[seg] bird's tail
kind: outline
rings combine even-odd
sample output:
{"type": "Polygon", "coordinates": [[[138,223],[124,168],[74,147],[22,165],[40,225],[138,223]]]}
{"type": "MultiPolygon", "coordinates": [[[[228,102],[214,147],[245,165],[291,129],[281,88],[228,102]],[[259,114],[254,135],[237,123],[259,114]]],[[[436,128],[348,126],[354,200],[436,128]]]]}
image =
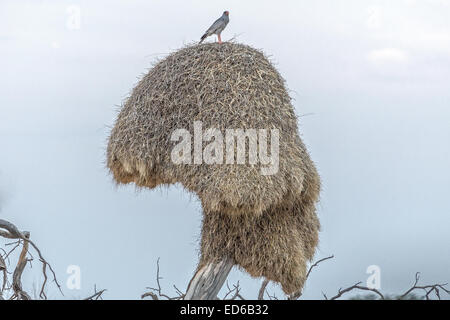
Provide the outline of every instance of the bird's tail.
{"type": "Polygon", "coordinates": [[[200,44],[206,39],[207,35],[206,32],[201,38],[201,39],[199,43],[200,44]]]}

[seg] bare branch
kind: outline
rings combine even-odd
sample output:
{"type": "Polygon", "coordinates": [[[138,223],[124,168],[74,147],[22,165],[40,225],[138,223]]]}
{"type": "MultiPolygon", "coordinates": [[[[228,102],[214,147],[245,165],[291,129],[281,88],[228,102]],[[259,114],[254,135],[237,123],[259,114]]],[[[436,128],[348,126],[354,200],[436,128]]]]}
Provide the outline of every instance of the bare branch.
{"type": "Polygon", "coordinates": [[[239,280],[236,285],[232,285],[234,286],[234,290],[235,292],[233,296],[230,300],[236,300],[238,298],[241,300],[245,300],[240,293],[240,289],[239,280]]]}
{"type": "MultiPolygon", "coordinates": [[[[330,299],[330,300],[334,300],[338,299],[346,293],[351,292],[349,291],[357,290],[370,291],[376,294],[383,300],[385,299],[384,295],[379,291],[376,289],[366,287],[359,285],[362,283],[360,282],[359,282],[354,285],[345,289],[339,289],[338,294],[331,298],[330,299]]],[[[324,295],[326,299],[328,298],[324,295]]]]}
{"type": "Polygon", "coordinates": [[[94,287],[94,294],[84,299],[85,300],[97,300],[102,299],[102,296],[105,291],[107,291],[107,289],[103,289],[99,291],[98,292],[95,285],[94,287]]]}
{"type": "Polygon", "coordinates": [[[231,288],[230,287],[228,281],[226,281],[226,284],[228,291],[225,295],[223,299],[223,300],[227,300],[225,299],[235,290],[231,288]]]}
{"type": "Polygon", "coordinates": [[[208,300],[216,298],[234,264],[231,258],[224,258],[223,260],[210,262],[199,266],[194,276],[191,280],[186,291],[185,300],[208,300]]]}
{"type": "MultiPolygon", "coordinates": [[[[60,284],[57,280],[56,275],[52,267],[43,256],[40,250],[30,238],[29,232],[22,232],[13,224],[5,220],[0,219],[0,228],[5,230],[0,230],[0,236],[10,239],[20,239],[16,245],[6,256],[7,258],[10,253],[14,251],[20,244],[20,240],[22,240],[27,249],[25,253],[28,253],[28,245],[30,244],[38,254],[39,260],[42,264],[42,268],[44,279],[40,292],[39,296],[43,299],[48,299],[45,293],[45,289],[48,278],[46,270],[49,268],[52,274],[53,280],[62,295],[63,295],[60,284]]],[[[22,275],[20,274],[24,271],[17,267],[21,267],[24,268],[28,260],[24,258],[24,259],[18,261],[24,263],[24,265],[18,264],[15,271],[16,277],[22,275]]]]}
{"type": "MultiPolygon", "coordinates": [[[[6,264],[2,256],[0,254],[0,270],[3,274],[3,283],[1,288],[0,293],[4,291],[7,283],[7,269],[6,264]]],[[[1,293],[0,295],[1,297],[1,293]]]]}
{"type": "Polygon", "coordinates": [[[259,291],[258,298],[258,300],[264,300],[264,294],[267,286],[269,282],[267,279],[264,279],[264,280],[259,291]]]}
{"type": "MultiPolygon", "coordinates": [[[[12,288],[13,288],[15,295],[19,300],[31,300],[31,298],[27,292],[23,290],[21,281],[21,277],[28,260],[26,257],[28,252],[29,244],[27,241],[24,241],[21,253],[16,267],[14,271],[12,288]]],[[[27,231],[22,234],[28,239],[30,235],[27,231]]]]}
{"type": "Polygon", "coordinates": [[[420,279],[420,274],[418,271],[415,276],[415,280],[413,286],[405,292],[405,293],[398,297],[399,301],[405,298],[414,291],[417,290],[421,290],[425,291],[425,296],[424,296],[426,300],[430,300],[430,294],[434,292],[436,296],[439,300],[441,300],[440,293],[439,289],[440,290],[444,291],[445,293],[450,294],[450,290],[445,287],[449,284],[448,283],[440,284],[435,284],[422,286],[418,286],[418,283],[420,279]]]}
{"type": "Polygon", "coordinates": [[[174,288],[179,295],[180,297],[184,297],[185,293],[184,293],[180,290],[174,285],[173,286],[174,288]]]}
{"type": "Polygon", "coordinates": [[[238,298],[241,300],[245,300],[245,299],[240,293],[241,288],[240,287],[239,280],[237,283],[233,285],[233,289],[232,287],[231,289],[227,281],[227,285],[228,291],[226,294],[223,299],[224,300],[235,300],[238,298]],[[233,294],[229,299],[226,298],[230,295],[233,294]]]}
{"type": "MultiPolygon", "coordinates": [[[[334,254],[330,256],[326,257],[319,260],[310,266],[305,278],[305,282],[306,282],[310,275],[313,269],[319,265],[321,263],[327,260],[332,259],[334,258],[334,254]]],[[[302,289],[293,294],[288,297],[288,300],[298,300],[301,296],[303,293],[302,289]]]]}
{"type": "MultiPolygon", "coordinates": [[[[450,295],[450,290],[446,288],[447,283],[443,284],[436,284],[421,286],[417,285],[420,279],[420,273],[416,273],[414,282],[413,286],[404,293],[395,299],[401,300],[406,298],[412,293],[417,290],[421,290],[425,292],[424,298],[430,301],[430,296],[433,292],[439,300],[441,299],[440,294],[440,290],[450,295]]],[[[338,294],[329,299],[334,300],[341,298],[345,294],[350,292],[354,290],[360,290],[373,292],[383,300],[388,298],[383,295],[379,290],[373,288],[369,288],[364,286],[360,286],[361,282],[358,283],[350,287],[343,289],[339,289],[338,294]]],[[[324,294],[325,299],[328,299],[326,295],[324,294]]]]}
{"type": "Polygon", "coordinates": [[[310,267],[307,273],[306,278],[307,280],[308,278],[311,273],[311,271],[321,263],[327,260],[335,258],[334,257],[334,255],[332,255],[327,257],[326,257],[319,260],[312,265],[310,267]]]}
{"type": "Polygon", "coordinates": [[[0,236],[7,238],[14,239],[23,238],[23,234],[19,231],[17,227],[11,223],[5,220],[1,219],[0,220],[0,228],[7,230],[7,232],[3,231],[0,230],[0,236]]]}
{"type": "Polygon", "coordinates": [[[420,279],[420,273],[418,272],[416,272],[415,276],[415,280],[413,286],[409,289],[402,295],[398,298],[401,299],[402,299],[412,292],[416,287],[420,279]]]}
{"type": "Polygon", "coordinates": [[[154,300],[159,300],[158,296],[154,293],[152,292],[148,292],[146,293],[145,293],[141,295],[141,299],[143,299],[149,296],[154,300]]]}
{"type": "Polygon", "coordinates": [[[183,298],[185,294],[182,294],[180,290],[178,290],[175,286],[175,288],[179,294],[179,296],[174,297],[170,297],[162,292],[162,287],[161,289],[160,281],[163,277],[160,277],[160,269],[159,264],[160,258],[158,258],[157,261],[157,274],[156,276],[157,288],[147,287],[150,291],[141,295],[141,299],[143,299],[149,296],[154,300],[159,300],[158,296],[169,300],[179,300],[183,298]]]}

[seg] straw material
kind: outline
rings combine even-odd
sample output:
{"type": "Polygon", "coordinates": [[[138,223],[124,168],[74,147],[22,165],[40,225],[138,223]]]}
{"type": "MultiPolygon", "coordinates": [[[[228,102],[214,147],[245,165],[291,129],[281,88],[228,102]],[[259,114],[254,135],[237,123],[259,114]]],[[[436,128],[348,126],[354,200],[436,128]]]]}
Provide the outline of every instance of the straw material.
{"type": "MultiPolygon", "coordinates": [[[[261,52],[245,45],[233,43],[214,44],[210,43],[182,48],[155,64],[136,86],[122,107],[110,136],[107,151],[107,165],[117,183],[134,183],[138,186],[152,188],[162,185],[179,183],[200,198],[204,212],[201,247],[201,263],[228,256],[253,276],[262,276],[281,283],[286,293],[302,288],[305,275],[307,261],[312,258],[317,243],[319,223],[315,214],[315,205],[319,197],[320,181],[315,168],[298,134],[297,121],[284,81],[278,72],[261,52]],[[177,164],[172,161],[171,154],[177,142],[170,139],[176,129],[185,129],[193,135],[195,121],[201,121],[203,129],[215,128],[224,133],[228,129],[279,129],[279,169],[274,175],[262,175],[263,164],[209,164],[205,163],[177,164]]],[[[209,142],[204,142],[200,145],[204,148],[209,142]]],[[[268,149],[272,145],[269,138],[268,149]]]]}

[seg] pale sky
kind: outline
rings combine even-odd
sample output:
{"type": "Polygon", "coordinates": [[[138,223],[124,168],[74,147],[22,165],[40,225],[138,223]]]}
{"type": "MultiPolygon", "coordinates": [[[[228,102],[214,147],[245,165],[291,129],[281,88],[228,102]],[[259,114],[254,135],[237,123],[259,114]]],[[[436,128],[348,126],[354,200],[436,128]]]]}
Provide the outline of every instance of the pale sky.
{"type": "MultiPolygon", "coordinates": [[[[198,200],[178,187],[160,190],[137,190],[132,186],[116,187],[104,165],[106,141],[119,107],[143,73],[158,59],[187,44],[196,42],[213,21],[225,10],[230,10],[230,23],[221,36],[225,41],[236,36],[237,41],[264,50],[287,81],[300,123],[300,132],[321,175],[323,188],[318,213],[322,226],[316,259],[335,254],[335,259],[316,268],[305,288],[304,298],[322,298],[322,291],[332,296],[338,289],[367,279],[366,268],[372,265],[380,266],[382,292],[400,292],[411,285],[416,271],[421,271],[423,282],[450,282],[449,228],[450,222],[450,89],[450,0],[346,1],[132,1],[32,1],[2,0],[0,9],[0,216],[31,232],[32,238],[55,268],[63,288],[67,277],[66,270],[69,265],[81,266],[82,290],[63,289],[67,298],[85,297],[91,293],[94,285],[109,289],[104,298],[136,299],[150,286],[155,286],[156,260],[160,257],[162,284],[168,293],[173,293],[172,284],[184,290],[197,263],[201,210],[198,200]],[[80,25],[73,18],[78,9],[80,13],[80,25]]],[[[235,269],[230,277],[230,283],[240,280],[244,297],[255,298],[261,282],[235,269]]],[[[40,279],[36,261],[23,277],[28,288],[40,279]]],[[[54,287],[49,287],[50,297],[60,298],[54,287]]],[[[269,289],[282,296],[276,285],[269,289]]]]}

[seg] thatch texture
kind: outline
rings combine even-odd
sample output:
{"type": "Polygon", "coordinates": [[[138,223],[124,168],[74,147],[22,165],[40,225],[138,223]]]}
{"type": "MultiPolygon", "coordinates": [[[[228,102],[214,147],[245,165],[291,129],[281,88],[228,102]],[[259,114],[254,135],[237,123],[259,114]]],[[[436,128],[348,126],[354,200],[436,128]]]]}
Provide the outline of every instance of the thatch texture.
{"type": "Polygon", "coordinates": [[[320,181],[314,166],[298,134],[296,117],[282,77],[262,53],[245,45],[230,43],[219,45],[213,43],[186,47],[170,55],[155,65],[136,86],[122,108],[111,134],[107,150],[107,164],[118,184],[134,182],[138,186],[152,188],[161,185],[179,183],[200,198],[204,212],[202,235],[201,263],[226,256],[230,257],[253,276],[263,276],[281,283],[285,292],[289,293],[302,287],[305,275],[306,263],[313,255],[317,242],[319,225],[315,212],[315,204],[319,196],[320,181]],[[186,129],[192,133],[194,121],[203,121],[203,129],[216,128],[223,132],[227,129],[278,129],[280,133],[279,146],[279,171],[272,175],[261,175],[261,164],[175,164],[171,159],[171,152],[176,142],[171,141],[171,134],[177,129],[186,129]]]}

